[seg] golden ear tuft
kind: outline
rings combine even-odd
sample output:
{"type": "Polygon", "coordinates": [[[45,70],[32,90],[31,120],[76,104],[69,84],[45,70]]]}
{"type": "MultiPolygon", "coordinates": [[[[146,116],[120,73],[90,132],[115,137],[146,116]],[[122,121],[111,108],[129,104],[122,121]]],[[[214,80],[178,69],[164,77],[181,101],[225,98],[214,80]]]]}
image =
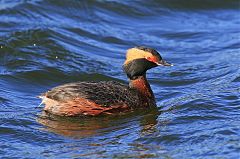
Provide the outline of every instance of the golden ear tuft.
{"type": "Polygon", "coordinates": [[[150,53],[143,50],[141,50],[137,48],[130,48],[132,49],[128,49],[127,52],[126,56],[126,60],[124,64],[125,64],[133,60],[143,58],[151,57],[154,56],[150,53]]]}

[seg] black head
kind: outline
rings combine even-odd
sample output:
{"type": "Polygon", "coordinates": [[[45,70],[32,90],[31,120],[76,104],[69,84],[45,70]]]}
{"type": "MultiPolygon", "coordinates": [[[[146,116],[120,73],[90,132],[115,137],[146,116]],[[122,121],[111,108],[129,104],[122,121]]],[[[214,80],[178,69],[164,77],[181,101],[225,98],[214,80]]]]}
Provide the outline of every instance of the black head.
{"type": "Polygon", "coordinates": [[[143,76],[146,72],[148,70],[155,67],[160,66],[172,66],[172,65],[164,61],[159,53],[155,50],[151,48],[140,46],[141,47],[137,47],[130,49],[127,51],[126,60],[123,66],[123,68],[125,71],[129,79],[130,78],[132,80],[138,78],[139,76],[143,76]]]}

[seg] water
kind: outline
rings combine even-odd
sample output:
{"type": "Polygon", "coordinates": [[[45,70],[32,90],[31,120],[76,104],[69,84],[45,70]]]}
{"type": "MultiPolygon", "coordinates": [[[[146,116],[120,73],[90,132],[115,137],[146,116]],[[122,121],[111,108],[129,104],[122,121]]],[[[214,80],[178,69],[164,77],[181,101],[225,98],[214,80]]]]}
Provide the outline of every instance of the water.
{"type": "Polygon", "coordinates": [[[0,0],[0,133],[0,158],[146,158],[228,158],[235,159],[240,158],[240,18],[240,1],[235,0],[173,1],[160,0],[156,1],[130,1],[111,0],[107,1],[97,0],[84,1],[32,0],[0,0]],[[166,60],[174,64],[172,68],[155,68],[148,72],[148,77],[157,100],[158,111],[137,112],[120,116],[76,119],[48,116],[41,111],[42,108],[36,108],[41,101],[35,97],[58,84],[76,81],[120,80],[127,83],[126,76],[121,69],[126,49],[139,45],[143,45],[156,48],[166,60]]]}

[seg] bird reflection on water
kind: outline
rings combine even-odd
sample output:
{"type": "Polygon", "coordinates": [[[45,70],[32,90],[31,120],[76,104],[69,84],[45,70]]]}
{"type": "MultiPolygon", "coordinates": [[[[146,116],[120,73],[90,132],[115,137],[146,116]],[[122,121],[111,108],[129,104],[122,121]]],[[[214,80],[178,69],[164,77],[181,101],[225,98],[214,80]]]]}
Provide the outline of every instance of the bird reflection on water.
{"type": "Polygon", "coordinates": [[[140,132],[140,136],[155,132],[157,131],[156,126],[158,122],[157,121],[158,115],[161,113],[156,109],[153,109],[143,112],[138,111],[121,115],[110,116],[90,117],[86,117],[82,116],[77,118],[69,117],[61,117],[42,111],[38,117],[36,121],[45,127],[41,129],[51,132],[68,137],[75,138],[81,138],[86,137],[93,136],[100,133],[105,133],[109,131],[115,131],[124,127],[127,127],[129,123],[133,124],[132,122],[139,125],[141,128],[140,132]]]}

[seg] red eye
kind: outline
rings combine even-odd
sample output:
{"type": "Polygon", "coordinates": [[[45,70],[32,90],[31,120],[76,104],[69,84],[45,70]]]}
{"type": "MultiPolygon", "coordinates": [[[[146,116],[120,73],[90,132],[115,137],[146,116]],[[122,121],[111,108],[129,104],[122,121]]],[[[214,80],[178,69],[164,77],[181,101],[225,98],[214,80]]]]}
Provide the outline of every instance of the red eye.
{"type": "Polygon", "coordinates": [[[147,60],[151,62],[154,62],[154,58],[152,57],[146,57],[147,60]]]}
{"type": "Polygon", "coordinates": [[[155,62],[154,63],[158,60],[154,57],[146,57],[147,60],[151,62],[155,62]]]}
{"type": "Polygon", "coordinates": [[[146,59],[150,61],[151,61],[151,57],[147,57],[146,59]]]}

